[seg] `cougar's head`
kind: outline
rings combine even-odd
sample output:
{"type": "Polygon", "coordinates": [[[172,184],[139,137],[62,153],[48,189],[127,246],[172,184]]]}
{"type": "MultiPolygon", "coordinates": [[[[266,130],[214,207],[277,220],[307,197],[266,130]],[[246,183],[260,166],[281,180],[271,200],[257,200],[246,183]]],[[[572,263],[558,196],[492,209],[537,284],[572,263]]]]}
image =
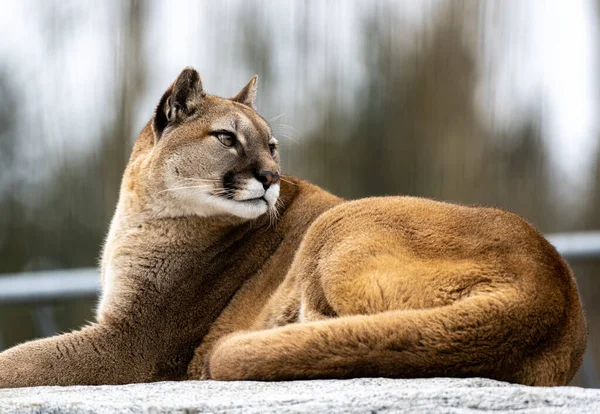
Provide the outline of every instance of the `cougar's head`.
{"type": "Polygon", "coordinates": [[[154,140],[152,151],[152,169],[161,197],[166,199],[186,214],[205,216],[228,214],[247,219],[255,218],[269,211],[273,211],[279,195],[280,181],[279,159],[277,143],[268,124],[256,111],[255,104],[257,77],[253,78],[243,89],[230,99],[209,95],[204,91],[198,71],[186,67],[161,98],[152,121],[152,129],[154,140]]]}

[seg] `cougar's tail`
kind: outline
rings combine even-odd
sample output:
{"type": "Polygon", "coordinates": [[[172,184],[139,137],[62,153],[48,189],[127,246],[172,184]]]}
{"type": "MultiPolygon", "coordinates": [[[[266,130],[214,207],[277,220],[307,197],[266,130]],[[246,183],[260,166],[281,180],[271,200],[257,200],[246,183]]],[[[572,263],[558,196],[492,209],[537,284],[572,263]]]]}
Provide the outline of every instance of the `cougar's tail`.
{"type": "Polygon", "coordinates": [[[325,378],[377,377],[403,378],[444,376],[459,377],[479,376],[526,384],[545,385],[567,384],[580,365],[585,344],[585,335],[580,331],[585,324],[572,312],[582,311],[574,304],[576,309],[556,312],[556,303],[538,307],[518,300],[519,295],[495,296],[482,294],[453,303],[448,306],[431,309],[383,312],[378,314],[341,317],[323,321],[291,324],[280,328],[231,335],[220,342],[207,360],[205,376],[220,380],[283,380],[325,378]]]}

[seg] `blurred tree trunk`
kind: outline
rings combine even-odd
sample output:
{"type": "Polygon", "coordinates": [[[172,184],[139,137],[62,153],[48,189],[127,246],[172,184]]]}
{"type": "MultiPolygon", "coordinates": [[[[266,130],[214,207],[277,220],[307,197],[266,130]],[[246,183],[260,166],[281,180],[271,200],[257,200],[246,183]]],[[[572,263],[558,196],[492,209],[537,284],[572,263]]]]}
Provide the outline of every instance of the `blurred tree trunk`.
{"type": "Polygon", "coordinates": [[[123,33],[116,31],[115,36],[115,44],[119,49],[119,56],[115,68],[115,82],[114,112],[116,117],[108,120],[109,124],[103,135],[100,153],[101,175],[103,180],[104,222],[108,223],[112,217],[116,204],[120,184],[123,172],[127,163],[133,140],[138,135],[133,121],[140,101],[140,96],[146,85],[147,58],[144,52],[144,23],[149,10],[150,3],[138,0],[128,0],[120,3],[119,19],[123,22],[119,27],[125,27],[123,33]]]}
{"type": "MultiPolygon", "coordinates": [[[[410,42],[389,29],[400,25],[385,7],[375,8],[371,16],[367,16],[364,28],[364,61],[367,66],[368,81],[365,88],[358,92],[356,113],[344,114],[330,98],[321,100],[329,104],[319,131],[322,135],[310,137],[307,154],[296,168],[310,179],[341,195],[352,198],[376,195],[403,194],[422,196],[462,203],[496,205],[520,213],[543,228],[552,225],[556,218],[547,188],[547,161],[535,120],[514,136],[504,136],[483,126],[476,111],[474,96],[478,78],[475,50],[465,42],[465,30],[473,28],[474,23],[465,21],[482,5],[457,1],[448,3],[435,19],[421,29],[410,42]],[[380,23],[389,20],[388,25],[380,23]]],[[[337,96],[332,89],[336,82],[328,82],[322,94],[327,97],[337,96]]]]}

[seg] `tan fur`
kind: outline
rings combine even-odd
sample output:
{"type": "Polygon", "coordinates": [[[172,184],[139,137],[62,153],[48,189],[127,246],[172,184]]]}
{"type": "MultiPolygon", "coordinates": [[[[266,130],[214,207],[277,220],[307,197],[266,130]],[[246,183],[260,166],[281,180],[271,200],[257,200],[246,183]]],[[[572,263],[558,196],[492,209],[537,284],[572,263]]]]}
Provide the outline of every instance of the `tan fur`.
{"type": "Polygon", "coordinates": [[[306,182],[288,176],[278,183],[278,155],[271,155],[268,144],[275,144],[268,125],[255,111],[256,78],[230,101],[205,94],[197,72],[186,68],[162,98],[153,119],[140,134],[123,179],[119,201],[102,258],[103,293],[96,322],[79,331],[20,345],[0,354],[0,387],[41,385],[108,384],[193,378],[276,380],[368,376],[405,377],[456,376],[481,376],[533,385],[565,385],[579,368],[586,342],[586,324],[573,275],[559,254],[531,225],[518,216],[498,209],[466,207],[411,197],[373,198],[346,202],[306,182]],[[241,147],[226,148],[212,132],[233,127],[241,147]],[[261,200],[244,201],[262,192],[254,180],[269,176],[271,184],[261,200]],[[237,183],[235,191],[221,192],[232,171],[237,183]]]}

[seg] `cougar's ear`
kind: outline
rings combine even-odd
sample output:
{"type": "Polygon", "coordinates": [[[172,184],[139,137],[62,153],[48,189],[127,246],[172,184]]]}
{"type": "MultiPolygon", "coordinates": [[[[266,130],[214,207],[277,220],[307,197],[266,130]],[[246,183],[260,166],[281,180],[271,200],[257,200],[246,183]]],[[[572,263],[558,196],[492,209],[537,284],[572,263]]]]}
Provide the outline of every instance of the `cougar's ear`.
{"type": "Polygon", "coordinates": [[[153,129],[155,137],[155,142],[159,140],[165,128],[169,125],[179,122],[194,113],[199,107],[205,95],[199,73],[191,67],[186,67],[179,75],[175,81],[163,95],[156,109],[153,124],[153,129]]]}
{"type": "Polygon", "coordinates": [[[233,101],[241,103],[248,106],[256,111],[256,97],[257,91],[258,75],[255,75],[249,82],[249,83],[240,90],[236,95],[231,98],[233,101]]]}

